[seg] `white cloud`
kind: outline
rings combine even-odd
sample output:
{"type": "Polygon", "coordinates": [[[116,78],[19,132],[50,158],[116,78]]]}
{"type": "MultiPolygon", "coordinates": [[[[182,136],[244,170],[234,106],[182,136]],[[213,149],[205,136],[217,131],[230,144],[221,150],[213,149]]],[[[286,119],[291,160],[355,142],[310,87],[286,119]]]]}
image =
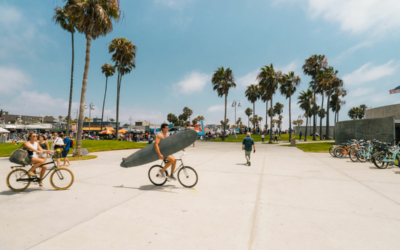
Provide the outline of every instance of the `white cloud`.
{"type": "Polygon", "coordinates": [[[377,80],[384,77],[392,75],[396,72],[400,65],[392,60],[391,59],[388,63],[381,65],[377,66],[373,66],[371,62],[366,64],[362,66],[358,69],[349,74],[345,74],[342,79],[347,86],[356,85],[373,81],[377,80]]]}
{"type": "Polygon", "coordinates": [[[210,75],[194,71],[187,75],[186,75],[184,79],[177,83],[173,85],[174,90],[179,92],[183,94],[192,94],[197,92],[201,92],[206,84],[210,81],[211,77],[210,75]]]}
{"type": "Polygon", "coordinates": [[[300,73],[296,71],[299,69],[299,63],[297,61],[293,61],[291,62],[287,65],[282,67],[277,67],[276,70],[278,70],[282,71],[283,74],[286,74],[290,72],[290,71],[294,71],[297,75],[300,73]]]}
{"type": "MultiPolygon", "coordinates": [[[[39,116],[51,115],[55,117],[67,115],[69,102],[63,99],[54,97],[46,93],[39,93],[35,91],[31,92],[23,91],[6,104],[1,106],[2,110],[8,111],[12,114],[30,115],[39,116]]],[[[119,118],[121,125],[129,122],[130,115],[134,121],[139,120],[147,120],[153,123],[162,123],[167,118],[160,111],[147,109],[142,107],[128,107],[120,106],[120,111],[119,118]]],[[[109,118],[116,118],[116,110],[114,106],[112,109],[106,109],[104,112],[104,119],[109,118]]],[[[101,106],[97,106],[91,113],[91,118],[96,117],[101,118],[101,106]]],[[[79,109],[79,103],[73,101],[71,115],[74,120],[75,118],[74,111],[79,109]]],[[[85,110],[84,116],[89,116],[88,110],[85,110]]]]}
{"type": "Polygon", "coordinates": [[[29,77],[21,70],[16,68],[10,67],[4,67],[0,66],[0,95],[3,94],[11,94],[15,92],[16,90],[20,90],[27,86],[31,84],[31,82],[30,77],[29,77]]]}
{"type": "Polygon", "coordinates": [[[10,6],[4,5],[0,8],[0,24],[3,25],[12,25],[15,23],[20,21],[22,17],[22,14],[16,9],[10,6]]]}
{"type": "Polygon", "coordinates": [[[155,3],[158,4],[166,6],[172,9],[176,9],[181,10],[188,4],[194,1],[192,0],[154,0],[155,3]]]}
{"type": "Polygon", "coordinates": [[[376,43],[371,41],[365,41],[367,42],[363,42],[351,47],[332,60],[333,65],[334,64],[338,63],[342,60],[348,56],[353,54],[356,51],[363,48],[367,48],[372,46],[376,43]]]}
{"type": "Polygon", "coordinates": [[[225,109],[225,105],[212,105],[214,106],[210,106],[207,110],[207,112],[211,112],[224,111],[225,109]]]}
{"type": "Polygon", "coordinates": [[[398,14],[400,11],[400,1],[394,0],[322,0],[275,0],[275,3],[288,3],[286,2],[299,3],[308,9],[308,14],[313,18],[321,16],[327,21],[332,22],[339,23],[341,30],[355,34],[367,33],[375,36],[383,33],[392,31],[400,28],[400,15],[398,14]]]}
{"type": "Polygon", "coordinates": [[[258,74],[260,70],[261,69],[257,69],[251,72],[250,72],[244,76],[240,77],[236,80],[237,85],[240,86],[246,87],[250,85],[250,84],[254,84],[257,83],[256,79],[258,74]]]}

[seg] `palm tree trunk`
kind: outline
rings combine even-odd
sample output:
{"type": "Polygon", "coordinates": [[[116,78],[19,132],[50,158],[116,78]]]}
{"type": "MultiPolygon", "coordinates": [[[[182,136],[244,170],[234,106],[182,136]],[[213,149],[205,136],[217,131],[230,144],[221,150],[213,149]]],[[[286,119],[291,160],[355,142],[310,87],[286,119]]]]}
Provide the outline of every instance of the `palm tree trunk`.
{"type": "Polygon", "coordinates": [[[106,79],[105,92],[103,103],[102,112],[101,127],[100,131],[102,131],[103,125],[104,111],[106,96],[107,88],[108,80],[108,76],[106,76],[106,79]]]}
{"type": "MultiPolygon", "coordinates": [[[[316,140],[316,105],[314,105],[313,110],[313,140],[316,140]]],[[[314,103],[316,99],[315,98],[315,87],[314,90],[314,103]]]]}
{"type": "Polygon", "coordinates": [[[76,146],[76,148],[74,156],[81,156],[82,133],[83,129],[84,109],[85,98],[87,85],[87,79],[89,71],[90,56],[91,40],[91,35],[87,34],[86,35],[86,41],[87,39],[86,48],[85,66],[82,85],[81,95],[80,106],[78,126],[76,146]]]}
{"type": "MultiPolygon", "coordinates": [[[[270,138],[269,143],[272,143],[272,118],[273,118],[271,114],[270,117],[270,138]]],[[[273,97],[271,94],[271,99],[270,102],[272,108],[273,97]]]]}
{"type": "Polygon", "coordinates": [[[266,126],[268,123],[268,100],[266,100],[266,126]]]}
{"type": "Polygon", "coordinates": [[[253,102],[253,132],[255,132],[255,121],[256,123],[255,118],[255,102],[253,102]]]}
{"type": "MultiPolygon", "coordinates": [[[[322,140],[322,119],[323,119],[321,115],[320,120],[320,140],[322,140]]],[[[323,109],[324,97],[324,95],[323,90],[321,94],[322,94],[322,98],[321,111],[323,109]]]]}
{"type": "Polygon", "coordinates": [[[122,80],[122,74],[120,72],[121,70],[119,69],[119,74],[117,86],[117,96],[116,113],[116,136],[115,140],[118,140],[119,122],[119,108],[120,92],[120,88],[122,80]]]}
{"type": "Polygon", "coordinates": [[[328,91],[327,107],[327,113],[326,128],[326,138],[328,138],[330,136],[329,131],[329,109],[330,95],[328,91]]]}
{"type": "Polygon", "coordinates": [[[72,97],[73,93],[73,80],[74,62],[74,34],[75,33],[71,32],[72,42],[72,55],[71,72],[71,76],[70,93],[69,100],[68,117],[66,131],[66,136],[70,135],[69,134],[69,131],[71,116],[72,97]]]}
{"type": "Polygon", "coordinates": [[[224,141],[225,139],[225,134],[226,124],[227,126],[226,122],[227,106],[227,94],[225,94],[225,109],[224,120],[223,129],[224,127],[222,140],[224,141]]]}
{"type": "Polygon", "coordinates": [[[291,139],[291,133],[292,135],[291,128],[291,94],[289,97],[289,143],[291,139]]]}
{"type": "Polygon", "coordinates": [[[335,140],[336,128],[336,121],[337,117],[336,119],[337,112],[335,112],[334,123],[335,127],[334,134],[334,138],[335,140]]]}
{"type": "Polygon", "coordinates": [[[305,137],[304,141],[307,141],[307,135],[308,121],[308,115],[306,118],[306,124],[305,133],[305,137]]]}

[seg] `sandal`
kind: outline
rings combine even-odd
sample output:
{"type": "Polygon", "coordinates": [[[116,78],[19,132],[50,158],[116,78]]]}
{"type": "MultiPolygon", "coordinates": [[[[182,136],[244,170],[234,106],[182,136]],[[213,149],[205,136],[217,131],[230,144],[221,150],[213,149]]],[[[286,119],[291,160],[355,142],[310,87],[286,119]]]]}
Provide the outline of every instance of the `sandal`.
{"type": "Polygon", "coordinates": [[[28,175],[32,177],[37,177],[35,173],[29,172],[28,171],[28,175]]]}

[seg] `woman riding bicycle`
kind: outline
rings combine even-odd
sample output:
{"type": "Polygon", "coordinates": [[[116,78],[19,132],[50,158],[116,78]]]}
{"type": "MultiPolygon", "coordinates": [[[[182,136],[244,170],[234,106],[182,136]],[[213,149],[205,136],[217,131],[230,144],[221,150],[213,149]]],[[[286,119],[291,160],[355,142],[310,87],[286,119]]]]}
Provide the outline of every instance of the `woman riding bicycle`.
{"type": "MultiPolygon", "coordinates": [[[[31,133],[28,138],[30,140],[24,143],[24,149],[26,149],[31,159],[31,163],[33,166],[29,172],[28,171],[28,175],[32,177],[36,177],[36,174],[34,173],[35,169],[39,167],[46,162],[43,158],[39,158],[37,154],[41,154],[45,152],[49,153],[52,151],[48,150],[43,150],[37,141],[37,134],[35,133],[31,133]]],[[[42,179],[46,171],[46,167],[45,165],[41,167],[40,178],[42,179]]],[[[42,181],[41,180],[39,184],[42,188],[43,184],[42,181]]]]}

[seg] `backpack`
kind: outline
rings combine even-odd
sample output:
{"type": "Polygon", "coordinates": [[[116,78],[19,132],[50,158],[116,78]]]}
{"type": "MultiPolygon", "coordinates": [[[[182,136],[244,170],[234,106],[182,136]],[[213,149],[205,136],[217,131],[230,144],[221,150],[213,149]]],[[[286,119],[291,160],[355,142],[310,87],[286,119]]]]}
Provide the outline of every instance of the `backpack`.
{"type": "Polygon", "coordinates": [[[70,140],[70,147],[73,148],[74,146],[74,141],[72,140],[70,140]]]}

